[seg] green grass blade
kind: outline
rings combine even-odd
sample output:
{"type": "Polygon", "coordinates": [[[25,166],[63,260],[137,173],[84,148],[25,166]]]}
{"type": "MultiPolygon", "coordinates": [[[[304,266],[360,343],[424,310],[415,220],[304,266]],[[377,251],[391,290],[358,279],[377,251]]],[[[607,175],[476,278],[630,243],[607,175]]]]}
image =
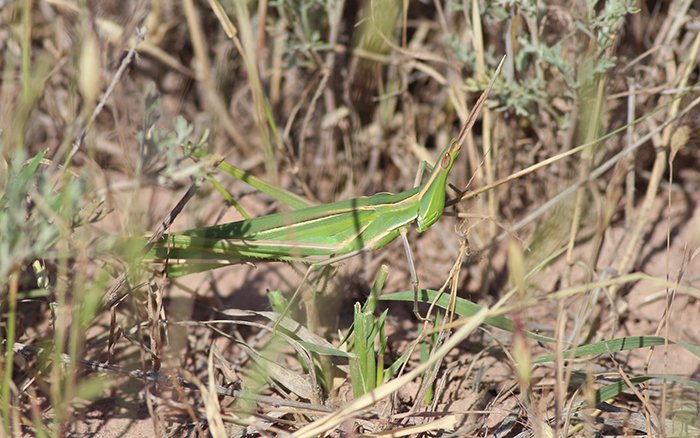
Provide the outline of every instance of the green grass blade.
{"type": "MultiPolygon", "coordinates": [[[[630,337],[618,338],[580,346],[576,349],[575,354],[576,358],[588,355],[595,355],[655,346],[664,345],[665,341],[663,337],[653,336],[632,336],[630,337]]],[[[693,354],[700,357],[700,348],[689,344],[677,342],[669,340],[670,343],[676,344],[684,348],[693,354]]],[[[533,364],[547,362],[555,360],[556,354],[551,354],[533,359],[533,364]]],[[[565,359],[571,357],[571,351],[566,351],[562,353],[565,359]]]]}
{"type": "MultiPolygon", "coordinates": [[[[366,313],[372,313],[375,311],[379,295],[385,283],[388,273],[388,267],[383,264],[373,285],[370,295],[364,305],[362,310],[366,313]]],[[[354,331],[354,321],[338,345],[342,346],[347,342],[354,331]]],[[[351,339],[348,345],[348,350],[353,350],[353,343],[351,339]]]]}
{"type": "MultiPolygon", "coordinates": [[[[699,392],[700,392],[700,383],[673,375],[665,374],[655,375],[647,375],[631,377],[629,379],[632,384],[637,385],[652,379],[662,379],[676,382],[692,388],[699,392]]],[[[616,396],[630,388],[621,378],[620,381],[604,386],[596,391],[596,403],[599,403],[616,396]]]]}
{"type": "MultiPolygon", "coordinates": [[[[456,299],[455,312],[462,317],[470,317],[477,313],[483,307],[467,300],[457,297],[456,299]]],[[[515,324],[510,319],[500,316],[497,316],[486,319],[485,324],[499,329],[511,332],[515,332],[515,324]]],[[[380,296],[380,300],[389,301],[413,301],[413,290],[393,293],[380,296]]],[[[419,290],[419,301],[424,302],[432,302],[435,298],[438,292],[434,290],[424,289],[419,290]]],[[[542,336],[526,331],[525,336],[534,340],[549,343],[556,343],[556,339],[542,336]]],[[[449,294],[442,294],[435,305],[447,310],[449,303],[449,294]]]]}
{"type": "Polygon", "coordinates": [[[403,364],[409,357],[410,350],[405,352],[402,356],[390,365],[384,372],[384,380],[385,382],[392,377],[398,373],[399,369],[403,364]]]}
{"type": "Polygon", "coordinates": [[[369,358],[369,354],[373,352],[368,341],[368,335],[371,330],[370,322],[367,319],[367,314],[361,311],[360,303],[355,303],[354,310],[354,324],[355,328],[353,352],[357,358],[357,362],[356,366],[351,365],[351,369],[353,392],[355,398],[359,397],[371,390],[369,379],[372,378],[368,374],[369,362],[374,358],[369,358]]]}

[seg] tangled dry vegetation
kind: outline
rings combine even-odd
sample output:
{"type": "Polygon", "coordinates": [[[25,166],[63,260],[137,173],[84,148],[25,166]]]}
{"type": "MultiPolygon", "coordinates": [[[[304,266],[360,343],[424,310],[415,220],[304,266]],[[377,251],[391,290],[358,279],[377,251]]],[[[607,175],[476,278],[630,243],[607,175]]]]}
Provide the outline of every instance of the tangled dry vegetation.
{"type": "Polygon", "coordinates": [[[245,2],[0,0],[0,128],[0,283],[4,356],[0,382],[2,436],[359,436],[406,435],[503,437],[632,435],[697,437],[700,384],[700,240],[697,57],[700,46],[700,13],[689,0],[580,2],[430,2],[307,0],[245,2]],[[302,287],[302,303],[291,303],[292,318],[273,326],[291,293],[299,286],[306,267],[261,261],[171,279],[138,263],[141,249],[123,252],[115,239],[157,231],[162,226],[183,230],[243,219],[221,193],[228,193],[253,217],[284,210],[284,203],[215,168],[215,160],[193,160],[191,145],[317,204],[413,188],[419,161],[433,162],[461,126],[504,54],[507,58],[482,114],[450,173],[448,198],[465,197],[424,233],[409,232],[422,288],[421,312],[427,312],[435,290],[445,289],[426,324],[414,319],[408,263],[399,241],[320,272],[302,287]]]}

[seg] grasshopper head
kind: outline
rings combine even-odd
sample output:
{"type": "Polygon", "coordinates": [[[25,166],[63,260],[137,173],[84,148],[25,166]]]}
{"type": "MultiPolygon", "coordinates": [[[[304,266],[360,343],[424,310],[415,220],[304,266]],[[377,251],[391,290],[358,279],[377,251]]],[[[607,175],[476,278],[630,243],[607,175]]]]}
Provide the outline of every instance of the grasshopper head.
{"type": "Polygon", "coordinates": [[[423,232],[439,219],[443,212],[445,201],[445,187],[448,174],[453,165],[454,161],[460,150],[461,146],[457,140],[453,140],[448,147],[444,150],[429,177],[423,184],[418,194],[419,200],[419,208],[417,220],[417,228],[418,232],[423,232]]]}
{"type": "Polygon", "coordinates": [[[473,107],[460,131],[458,138],[452,141],[442,154],[430,176],[420,188],[418,193],[419,207],[417,222],[417,228],[419,232],[423,232],[433,224],[442,214],[444,208],[446,179],[457,155],[468,134],[471,130],[480,111],[498,75],[505,60],[505,55],[498,66],[494,75],[486,88],[473,107]]]}

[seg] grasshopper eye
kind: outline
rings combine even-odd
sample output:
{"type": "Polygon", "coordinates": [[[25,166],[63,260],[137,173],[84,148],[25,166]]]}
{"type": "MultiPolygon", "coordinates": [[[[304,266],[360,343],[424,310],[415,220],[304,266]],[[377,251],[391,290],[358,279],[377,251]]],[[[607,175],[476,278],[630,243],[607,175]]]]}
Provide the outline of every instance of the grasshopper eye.
{"type": "Polygon", "coordinates": [[[448,151],[443,157],[441,161],[441,166],[443,169],[447,169],[450,163],[451,159],[451,155],[448,151]]]}

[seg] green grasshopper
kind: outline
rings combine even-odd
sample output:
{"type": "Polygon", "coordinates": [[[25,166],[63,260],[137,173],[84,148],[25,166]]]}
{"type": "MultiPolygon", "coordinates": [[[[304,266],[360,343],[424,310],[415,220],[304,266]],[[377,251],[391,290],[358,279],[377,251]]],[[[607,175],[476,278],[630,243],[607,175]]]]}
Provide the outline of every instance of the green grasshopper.
{"type": "Polygon", "coordinates": [[[457,156],[478,115],[503,63],[502,60],[493,77],[471,111],[459,134],[442,153],[426,181],[416,188],[396,194],[381,193],[368,197],[363,197],[230,223],[172,233],[163,237],[145,257],[151,261],[167,263],[167,273],[174,277],[232,264],[261,261],[302,262],[310,265],[293,297],[293,301],[312,272],[363,253],[380,249],[395,239],[401,237],[408,260],[414,292],[414,312],[420,320],[424,320],[418,309],[418,280],[407,235],[410,226],[415,223],[418,232],[423,232],[439,219],[444,210],[446,180],[457,156]]]}

